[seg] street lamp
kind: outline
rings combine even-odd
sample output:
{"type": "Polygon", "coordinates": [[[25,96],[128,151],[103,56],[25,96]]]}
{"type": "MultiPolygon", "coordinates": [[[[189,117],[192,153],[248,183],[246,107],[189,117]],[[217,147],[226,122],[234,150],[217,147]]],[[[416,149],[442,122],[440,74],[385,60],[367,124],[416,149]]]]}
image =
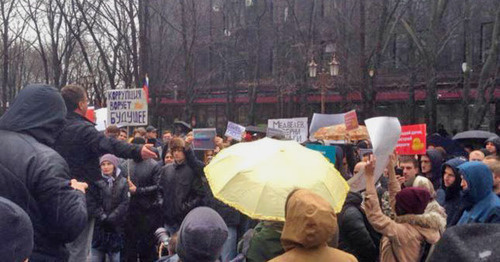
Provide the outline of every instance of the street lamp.
{"type": "Polygon", "coordinates": [[[332,61],[328,62],[328,74],[325,69],[326,68],[321,68],[321,72],[317,73],[318,66],[315,62],[313,58],[311,60],[308,65],[309,69],[309,77],[314,78],[319,74],[319,85],[321,92],[321,114],[325,113],[325,96],[327,84],[328,77],[332,77],[338,76],[340,64],[336,58],[335,54],[332,55],[332,61]]]}

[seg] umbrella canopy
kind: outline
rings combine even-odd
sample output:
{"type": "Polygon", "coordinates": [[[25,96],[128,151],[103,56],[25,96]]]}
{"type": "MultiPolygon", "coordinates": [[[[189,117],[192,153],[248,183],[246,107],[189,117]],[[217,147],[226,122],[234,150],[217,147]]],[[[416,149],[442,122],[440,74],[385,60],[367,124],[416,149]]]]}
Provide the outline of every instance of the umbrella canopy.
{"type": "Polygon", "coordinates": [[[348,184],[334,167],[321,153],[306,148],[294,141],[281,141],[268,138],[264,138],[254,142],[240,143],[225,149],[215,156],[205,169],[205,173],[213,195],[218,199],[254,219],[278,221],[284,221],[284,213],[286,198],[291,191],[297,188],[306,188],[318,194],[331,204],[336,212],[340,212],[349,189],[348,184]]]}
{"type": "Polygon", "coordinates": [[[321,140],[365,140],[370,139],[366,126],[360,125],[357,129],[346,131],[346,125],[344,124],[332,125],[334,126],[323,127],[319,129],[314,134],[314,138],[321,140]]]}
{"type": "Polygon", "coordinates": [[[477,130],[468,130],[470,131],[461,132],[456,134],[453,138],[453,140],[472,139],[486,140],[487,139],[491,137],[497,137],[497,135],[493,133],[487,131],[477,130]]]}

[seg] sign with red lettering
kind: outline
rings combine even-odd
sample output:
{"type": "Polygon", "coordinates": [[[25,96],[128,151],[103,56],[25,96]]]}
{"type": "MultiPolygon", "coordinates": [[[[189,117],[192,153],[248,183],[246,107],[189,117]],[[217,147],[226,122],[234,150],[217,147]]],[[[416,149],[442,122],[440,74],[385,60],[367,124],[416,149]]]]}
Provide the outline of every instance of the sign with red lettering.
{"type": "Polygon", "coordinates": [[[355,110],[348,111],[350,112],[345,113],[344,118],[346,127],[346,131],[357,129],[359,125],[358,122],[357,115],[355,110]]]}
{"type": "Polygon", "coordinates": [[[414,155],[416,154],[421,155],[426,153],[426,124],[419,124],[415,125],[407,125],[401,127],[402,131],[396,147],[397,154],[402,155],[414,155]]]}

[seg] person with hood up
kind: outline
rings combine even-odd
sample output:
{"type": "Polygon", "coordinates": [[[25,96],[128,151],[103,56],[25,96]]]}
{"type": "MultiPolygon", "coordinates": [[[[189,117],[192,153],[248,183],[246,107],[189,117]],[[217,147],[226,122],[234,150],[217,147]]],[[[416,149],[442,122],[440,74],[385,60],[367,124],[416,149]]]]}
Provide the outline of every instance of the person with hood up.
{"type": "Polygon", "coordinates": [[[461,184],[463,191],[463,199],[466,204],[465,210],[458,222],[457,225],[461,225],[471,223],[500,223],[500,200],[493,191],[493,179],[492,174],[488,167],[483,163],[479,162],[468,162],[458,166],[459,172],[461,175],[461,184]]]}
{"type": "Polygon", "coordinates": [[[431,216],[424,214],[426,208],[431,198],[429,191],[425,189],[410,187],[400,190],[400,185],[396,179],[394,170],[395,162],[395,157],[391,156],[387,169],[389,169],[389,190],[391,207],[398,216],[393,220],[382,213],[377,196],[375,187],[374,174],[375,162],[372,157],[365,167],[366,190],[365,193],[365,209],[368,220],[374,228],[377,231],[383,235],[380,246],[380,261],[388,262],[397,261],[419,261],[423,256],[425,243],[434,244],[439,240],[441,224],[437,216],[431,216]]]}
{"type": "Polygon", "coordinates": [[[340,249],[354,255],[359,261],[373,262],[377,260],[379,252],[379,246],[381,235],[375,231],[368,221],[361,205],[363,200],[362,195],[356,192],[349,192],[342,209],[338,216],[339,234],[339,249],[340,249]]]}
{"type": "Polygon", "coordinates": [[[0,197],[0,256],[3,261],[20,262],[27,261],[33,249],[33,227],[30,219],[27,213],[17,205],[6,198],[0,197]]]}
{"type": "Polygon", "coordinates": [[[442,175],[441,188],[437,192],[437,199],[440,204],[444,207],[447,215],[447,227],[455,226],[462,214],[463,210],[463,206],[461,203],[461,195],[462,191],[461,184],[461,177],[458,171],[457,167],[462,164],[467,162],[464,158],[458,157],[449,160],[442,165],[441,170],[442,175]]]}
{"type": "Polygon", "coordinates": [[[34,230],[34,249],[29,261],[66,261],[68,256],[64,243],[73,241],[82,231],[85,227],[87,219],[85,196],[84,192],[87,185],[70,179],[70,172],[67,164],[61,156],[52,148],[64,125],[64,119],[66,115],[66,108],[63,100],[57,89],[47,85],[28,85],[21,90],[7,112],[0,119],[0,146],[5,152],[0,155],[0,196],[8,199],[20,206],[29,216],[32,222],[34,230]]]}
{"type": "Polygon", "coordinates": [[[184,219],[177,234],[176,254],[172,256],[160,259],[158,262],[213,262],[218,261],[224,243],[228,236],[228,229],[221,216],[214,210],[208,207],[197,207],[189,212],[184,219]]]}
{"type": "MultiPolygon", "coordinates": [[[[151,159],[138,161],[136,160],[128,160],[123,163],[121,167],[127,178],[130,195],[130,205],[128,211],[125,232],[126,240],[125,245],[125,257],[127,261],[136,261],[138,255],[141,261],[152,261],[154,258],[156,240],[154,236],[155,230],[162,225],[161,220],[161,196],[159,187],[160,173],[160,166],[155,160],[151,159]]],[[[140,146],[145,144],[146,140],[141,137],[135,137],[132,141],[133,144],[140,146]]]]}
{"type": "Polygon", "coordinates": [[[281,237],[281,242],[284,249],[285,253],[269,261],[272,262],[283,262],[292,261],[296,262],[307,261],[358,261],[354,256],[338,249],[327,246],[337,232],[337,218],[335,212],[329,203],[320,196],[305,189],[299,189],[291,192],[288,196],[285,206],[285,223],[281,237]]]}
{"type": "Polygon", "coordinates": [[[426,154],[422,156],[420,161],[421,165],[421,171],[422,175],[429,179],[433,184],[434,190],[438,190],[440,188],[441,178],[441,166],[444,160],[443,154],[439,150],[435,149],[427,149],[426,154]]]}
{"type": "Polygon", "coordinates": [[[90,215],[96,219],[92,243],[91,256],[91,262],[104,262],[107,255],[110,262],[120,262],[120,253],[123,247],[123,228],[126,218],[129,202],[127,178],[126,180],[118,166],[119,161],[117,157],[111,154],[106,154],[100,158],[100,165],[103,179],[98,181],[92,185],[98,188],[89,191],[88,200],[89,205],[94,212],[90,215]]]}
{"type": "Polygon", "coordinates": [[[487,139],[485,143],[485,147],[486,149],[490,154],[491,155],[500,156],[500,137],[492,137],[488,139],[487,139]]]}

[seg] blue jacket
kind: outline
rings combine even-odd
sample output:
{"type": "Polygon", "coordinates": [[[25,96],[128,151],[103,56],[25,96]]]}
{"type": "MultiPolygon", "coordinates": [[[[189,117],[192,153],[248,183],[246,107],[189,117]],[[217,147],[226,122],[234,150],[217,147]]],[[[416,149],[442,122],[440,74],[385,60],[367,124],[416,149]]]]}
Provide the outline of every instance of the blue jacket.
{"type": "Polygon", "coordinates": [[[470,205],[464,212],[457,225],[461,225],[471,223],[500,223],[500,199],[492,192],[493,182],[492,173],[485,164],[478,162],[469,162],[459,166],[458,168],[468,185],[468,189],[464,190],[463,199],[470,205]]]}

